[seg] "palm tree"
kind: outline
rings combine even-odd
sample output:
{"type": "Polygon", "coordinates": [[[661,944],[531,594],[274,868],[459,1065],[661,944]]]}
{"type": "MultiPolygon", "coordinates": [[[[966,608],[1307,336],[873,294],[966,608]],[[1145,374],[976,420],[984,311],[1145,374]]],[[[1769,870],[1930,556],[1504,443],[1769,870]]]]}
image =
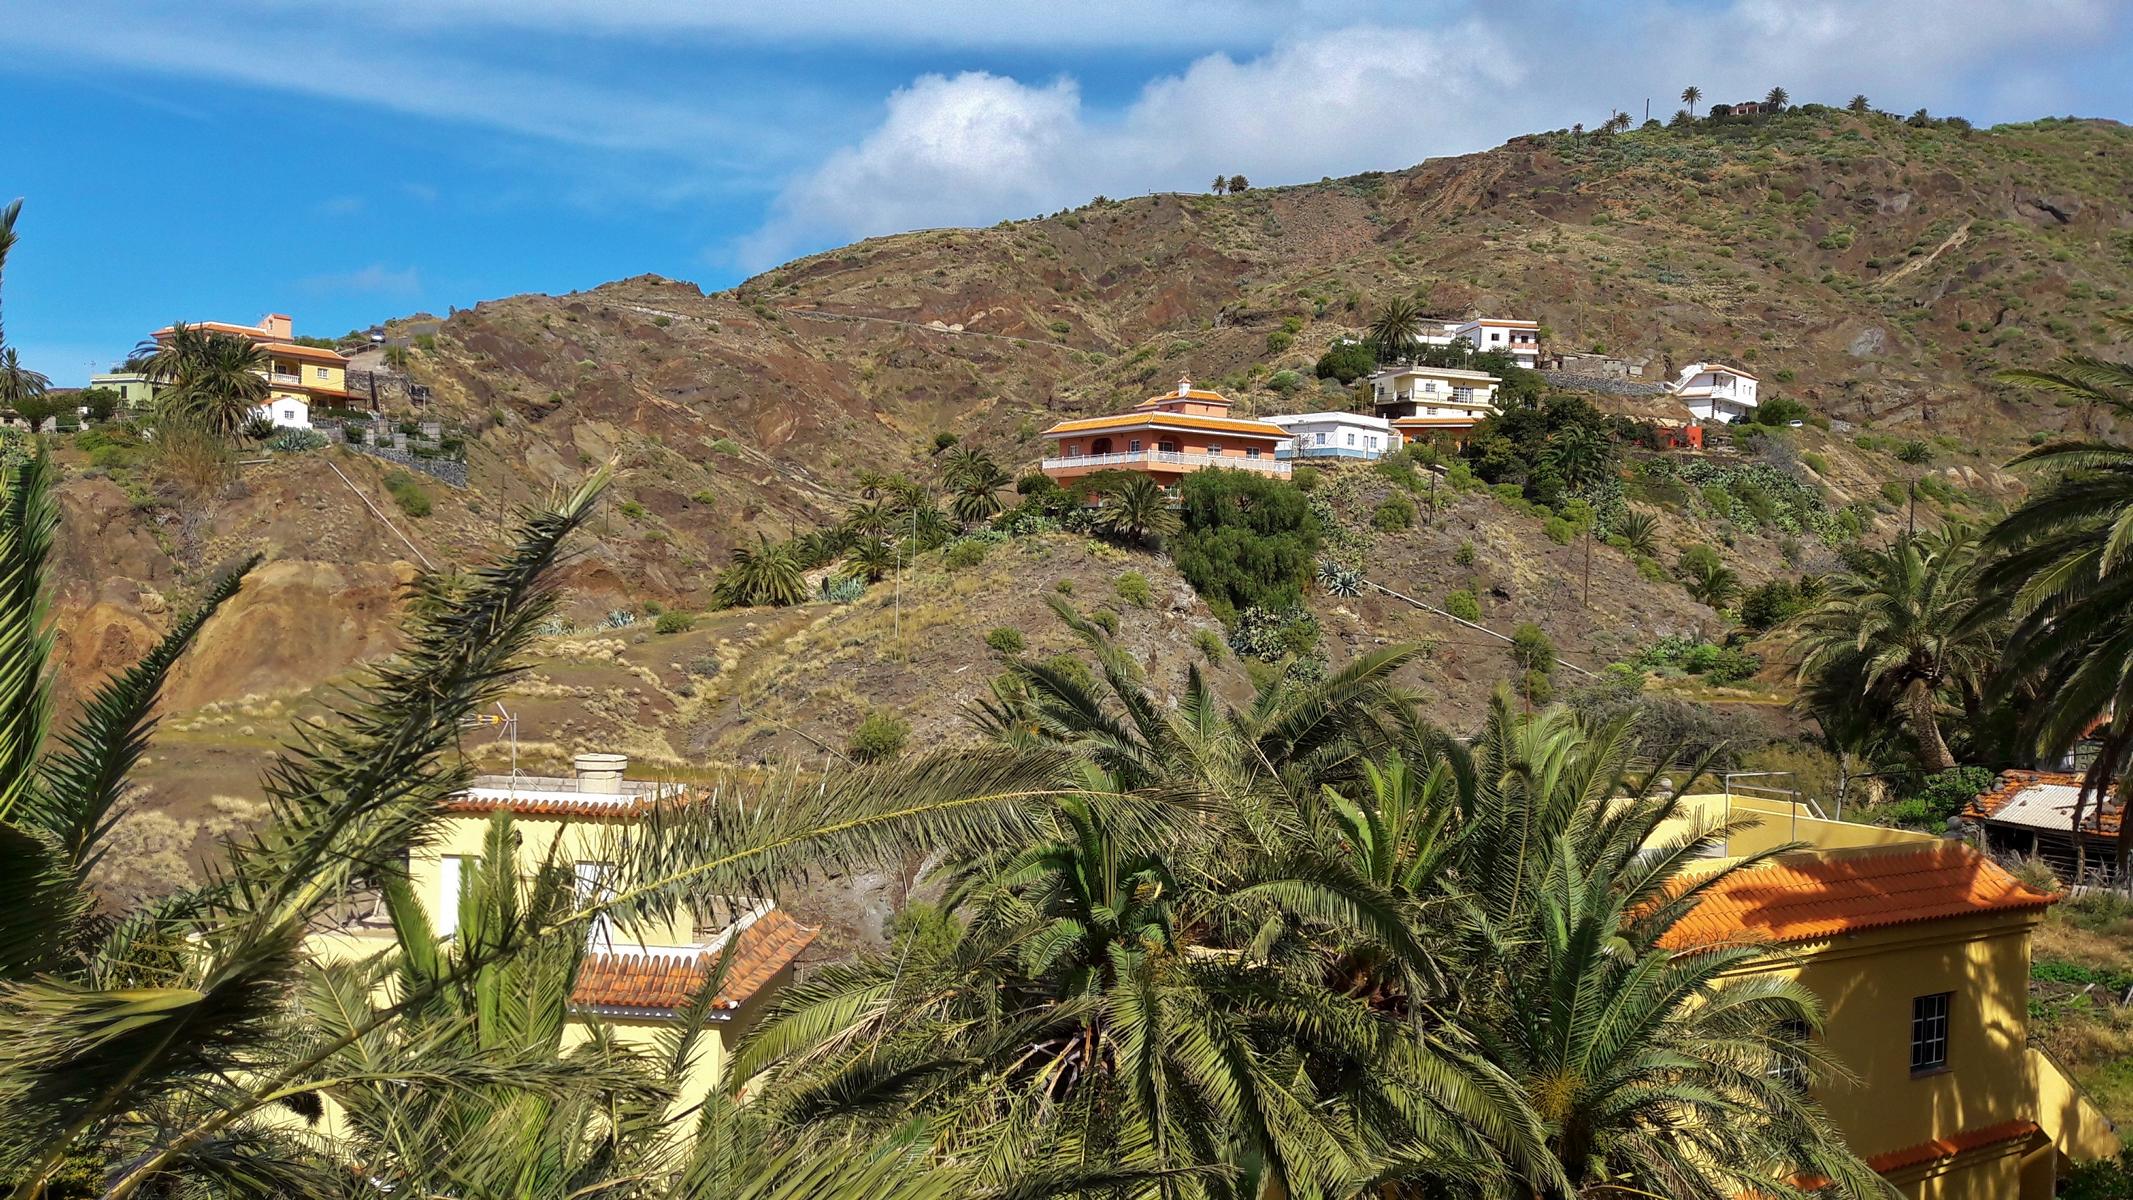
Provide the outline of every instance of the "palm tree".
{"type": "Polygon", "coordinates": [[[847,559],[849,566],[858,572],[870,583],[879,581],[896,568],[897,552],[895,545],[887,538],[875,537],[857,540],[851,547],[847,559]]]}
{"type": "Polygon", "coordinates": [[[36,457],[10,472],[0,513],[0,551],[9,585],[0,605],[6,698],[0,710],[0,880],[0,1084],[11,1126],[0,1138],[20,1198],[35,1200],[69,1152],[87,1152],[119,1165],[105,1194],[121,1200],[153,1182],[158,1189],[195,1177],[222,1178],[236,1156],[267,1172],[276,1161],[257,1155],[266,1107],[317,1093],[304,1079],[322,1057],[316,1044],[287,1040],[279,1016],[300,971],[302,937],[359,877],[377,875],[441,819],[443,797],[465,784],[465,770],[439,760],[458,741],[461,717],[501,691],[512,660],[553,605],[544,581],[565,539],[584,521],[605,481],[604,472],[553,512],[529,519],[514,551],[474,574],[439,615],[416,624],[402,653],[297,746],[281,753],[263,779],[273,817],[234,846],[218,879],[115,919],[97,915],[83,884],[152,729],[156,694],[169,667],[240,579],[231,575],[141,663],[103,687],[68,734],[39,760],[51,672],[41,584],[54,521],[48,468],[36,457]]]}
{"type": "Polygon", "coordinates": [[[1244,192],[1250,188],[1250,184],[1246,177],[1241,174],[1236,174],[1229,177],[1227,190],[1232,194],[1244,192]]]}
{"type": "Polygon", "coordinates": [[[0,348],[0,408],[21,415],[35,424],[48,414],[39,404],[49,392],[49,377],[22,365],[16,347],[0,348]]]}
{"type": "Polygon", "coordinates": [[[1632,118],[1625,112],[1618,111],[1609,118],[1607,124],[1610,133],[1617,133],[1625,131],[1632,125],[1632,118]]]}
{"type": "MultiPolygon", "coordinates": [[[[18,198],[4,206],[0,206],[0,283],[4,283],[4,269],[7,258],[20,237],[14,230],[24,201],[18,198]]],[[[0,324],[0,346],[5,346],[4,324],[0,324]]]]}
{"type": "Polygon", "coordinates": [[[1789,104],[1789,95],[1783,87],[1772,87],[1762,102],[1768,110],[1775,112],[1782,112],[1789,104]]]}
{"type": "Polygon", "coordinates": [[[806,586],[796,551],[790,542],[773,542],[759,532],[757,546],[737,545],[729,553],[730,563],[720,574],[714,586],[715,599],[723,606],[787,606],[800,603],[806,598],[806,586]]]}
{"type": "Polygon", "coordinates": [[[1687,107],[1687,111],[1693,120],[1696,105],[1704,97],[1699,87],[1692,85],[1683,89],[1680,98],[1687,107]]]}
{"type": "Polygon", "coordinates": [[[342,1112],[342,1152],[361,1164],[375,1186],[427,1195],[455,1192],[560,1200],[645,1174],[670,1172],[678,1142],[666,1110],[681,1090],[718,984],[703,990],[653,1054],[632,1049],[596,1022],[574,1048],[566,1039],[574,1016],[571,994],[589,939],[566,920],[576,907],[574,872],[567,863],[544,862],[522,878],[516,832],[507,813],[499,813],[486,834],[483,855],[467,866],[454,937],[441,942],[403,877],[390,879],[384,890],[397,945],[379,958],[310,965],[299,998],[317,1036],[338,1046],[316,1071],[342,1112]],[[396,996],[414,997],[405,1016],[365,1036],[391,998],[378,985],[389,977],[396,996]],[[455,1081],[435,1074],[445,1062],[464,1074],[455,1081]],[[555,931],[517,944],[528,929],[555,931]]]}
{"type": "Polygon", "coordinates": [[[1227,190],[1228,184],[1227,176],[1217,175],[1213,180],[1210,187],[1211,192],[1218,195],[1222,194],[1227,190]]]}
{"type": "Polygon", "coordinates": [[[1683,128],[1693,125],[1695,119],[1687,108],[1677,110],[1669,122],[1669,126],[1675,128],[1683,128]]]}
{"type": "MultiPolygon", "coordinates": [[[[2029,497],[1990,532],[1986,546],[1997,555],[1980,580],[1987,602],[1977,622],[2012,621],[1995,695],[2005,698],[2017,687],[2034,681],[2039,699],[2030,706],[2024,729],[2042,755],[2064,754],[2101,719],[2100,752],[2085,774],[2072,818],[2078,831],[2091,804],[2127,787],[2133,744],[2133,611],[2133,568],[2126,559],[2133,528],[2133,447],[2091,438],[2044,445],[2019,457],[2010,466],[2046,476],[2029,497]]],[[[2004,371],[1999,378],[2074,397],[2090,412],[2100,408],[2122,416],[2133,413],[2133,368],[2082,354],[2063,358],[2052,371],[2004,371]]],[[[2119,330],[2133,329],[2133,314],[2119,312],[2108,317],[2119,330]]],[[[2122,831],[2117,855],[2122,868],[2133,845],[2122,831]]],[[[2085,848],[2085,834],[2076,834],[2076,848],[2085,848]]]]}
{"type": "MultiPolygon", "coordinates": [[[[2093,418],[2100,409],[2124,417],[2133,417],[2133,366],[2086,353],[2062,356],[2052,368],[2043,370],[2006,370],[1995,373],[1995,378],[2004,383],[2047,391],[2076,401],[2082,409],[2084,430],[2093,429],[2093,418]]],[[[2133,336],[2133,308],[2104,313],[2105,328],[2117,339],[2133,336]]]]}
{"type": "Polygon", "coordinates": [[[1976,620],[1979,547],[1976,533],[1956,525],[1936,534],[1904,535],[1887,549],[1855,552],[1847,569],[1830,577],[1818,604],[1793,619],[1802,682],[1832,671],[1856,676],[1862,690],[1861,700],[1876,698],[1897,708],[1916,745],[1921,768],[1934,774],[1957,765],[1941,731],[1938,708],[1948,689],[1976,689],[1998,659],[1996,630],[1976,620]]]}
{"type": "Polygon", "coordinates": [[[1160,544],[1161,540],[1183,526],[1162,488],[1146,475],[1132,474],[1108,488],[1101,501],[1095,517],[1096,527],[1108,537],[1127,545],[1146,546],[1160,544]]]}
{"type": "Polygon", "coordinates": [[[1736,572],[1719,562],[1706,561],[1695,564],[1684,585],[1692,598],[1715,609],[1725,608],[1739,593],[1739,580],[1736,572]]]}
{"type": "Polygon", "coordinates": [[[950,507],[958,522],[967,528],[983,522],[1002,509],[997,493],[1014,482],[991,456],[982,451],[959,447],[944,456],[941,475],[951,494],[950,507]]]}
{"type": "Polygon", "coordinates": [[[1572,124],[1571,133],[1574,140],[1582,137],[1584,130],[1582,122],[1572,124]]]}
{"type": "Polygon", "coordinates": [[[1658,527],[1656,518],[1649,513],[1635,509],[1628,509],[1613,524],[1612,532],[1624,538],[1629,544],[1631,554],[1647,557],[1656,556],[1658,549],[1658,527]]]}
{"type": "Polygon", "coordinates": [[[174,325],[166,339],[142,341],[127,365],[168,388],[161,400],[168,415],[195,422],[224,439],[235,435],[272,394],[265,373],[269,365],[265,352],[247,338],[206,331],[180,322],[174,325]]]}
{"type": "Polygon", "coordinates": [[[1374,350],[1378,363],[1387,364],[1411,361],[1420,346],[1418,328],[1423,316],[1421,307],[1411,299],[1393,298],[1381,303],[1372,317],[1364,339],[1374,350]]]}
{"type": "Polygon", "coordinates": [[[1871,111],[1870,99],[1864,94],[1855,94],[1847,104],[1847,108],[1851,113],[1863,115],[1871,111]]]}
{"type": "MultiPolygon", "coordinates": [[[[1573,424],[1565,427],[1551,436],[1544,452],[1544,462],[1561,480],[1566,489],[1576,495],[1589,495],[1609,476],[1612,447],[1604,437],[1589,424],[1573,424]]],[[[1594,522],[1588,521],[1584,529],[1583,602],[1589,606],[1590,570],[1594,522]]]]}

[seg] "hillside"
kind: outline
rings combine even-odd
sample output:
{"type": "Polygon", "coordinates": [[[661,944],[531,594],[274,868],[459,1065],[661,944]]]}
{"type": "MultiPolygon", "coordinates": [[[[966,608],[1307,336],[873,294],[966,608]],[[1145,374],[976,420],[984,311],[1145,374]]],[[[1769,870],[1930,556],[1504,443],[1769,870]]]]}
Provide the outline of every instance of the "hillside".
{"type": "MultiPolygon", "coordinates": [[[[1886,530],[1902,518],[1879,494],[1885,481],[1919,473],[1888,453],[1902,438],[1928,441],[1941,497],[1927,511],[1987,512],[2019,487],[1996,468],[2030,437],[2086,418],[1990,383],[1988,371],[2092,344],[2097,314],[2133,295],[2133,133],[2111,122],[2052,121],[1973,132],[1806,110],[1756,124],[1520,138],[1498,149],[1397,171],[1226,196],[1161,195],[1093,204],[1041,219],[889,237],[798,260],[721,293],[645,276],[566,296],[513,296],[452,314],[415,342],[410,373],[433,393],[433,414],[468,430],[471,489],[426,485],[434,510],[414,519],[392,509],[379,462],[341,451],[256,465],[206,504],[176,506],[127,473],[66,451],[62,649],[75,679],[90,679],[137,650],[218,566],[255,550],[268,560],[180,672],[155,803],[206,823],[233,767],[256,761],[274,729],[357,663],[390,650],[395,590],[419,561],[463,563],[494,537],[506,513],[612,457],[621,467],[611,510],[566,577],[571,634],[552,639],[520,695],[522,737],[537,754],[612,742],[661,764],[817,756],[873,706],[902,711],[920,740],[969,736],[963,713],[995,669],[984,631],[1012,625],[1040,650],[1068,645],[1040,593],[1066,579],[1083,607],[1108,601],[1161,689],[1173,686],[1213,618],[1166,562],[1060,536],[1015,542],[963,572],[931,559],[855,604],[713,613],[685,635],[591,629],[614,609],[708,608],[712,578],[733,545],[815,529],[849,506],[862,471],[921,469],[937,432],[954,433],[1018,471],[1038,457],[1037,431],[1063,415],[1107,411],[1190,373],[1257,411],[1342,404],[1344,394],[1279,396],[1280,372],[1300,374],[1384,298],[1415,295],[1433,311],[1534,317],[1550,346],[1649,359],[1648,379],[1699,357],[1733,359],[1852,432],[1800,429],[1784,453],[1832,507],[1855,502],[1886,530]],[[1110,594],[1126,569],[1149,577],[1159,602],[1140,611],[1110,594]]],[[[1719,615],[1604,546],[1593,556],[1592,608],[1579,603],[1584,553],[1483,491],[1461,494],[1409,531],[1370,532],[1367,515],[1390,484],[1358,479],[1341,496],[1372,578],[1429,602],[1472,587],[1493,627],[1538,623],[1568,661],[1594,670],[1668,635],[1715,634],[1719,615]]],[[[1390,640],[1433,642],[1409,679],[1437,718],[1460,725],[1510,665],[1502,647],[1379,594],[1313,601],[1332,660],[1390,640]]],[[[1690,500],[1657,510],[1664,541],[1715,540],[1747,582],[1828,554],[1826,543],[1714,520],[1690,500]]]]}

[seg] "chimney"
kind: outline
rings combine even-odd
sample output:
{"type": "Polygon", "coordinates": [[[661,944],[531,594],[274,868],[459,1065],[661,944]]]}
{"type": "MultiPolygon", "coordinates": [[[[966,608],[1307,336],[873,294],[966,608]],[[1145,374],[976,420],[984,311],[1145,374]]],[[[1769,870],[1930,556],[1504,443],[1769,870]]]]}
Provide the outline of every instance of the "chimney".
{"type": "Polygon", "coordinates": [[[286,314],[268,314],[261,319],[259,327],[268,338],[281,341],[288,341],[293,335],[293,318],[286,314]]]}
{"type": "Polygon", "coordinates": [[[573,762],[578,792],[583,793],[617,795],[621,794],[624,775],[628,762],[626,754],[587,752],[575,755],[573,762]]]}

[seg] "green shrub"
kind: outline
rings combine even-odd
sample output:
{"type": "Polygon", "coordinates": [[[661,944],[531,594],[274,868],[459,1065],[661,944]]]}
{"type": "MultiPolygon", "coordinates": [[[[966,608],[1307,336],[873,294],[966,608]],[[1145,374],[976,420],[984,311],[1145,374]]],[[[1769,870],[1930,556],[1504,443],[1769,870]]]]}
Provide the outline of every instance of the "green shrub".
{"type": "Polygon", "coordinates": [[[885,709],[877,708],[868,711],[852,732],[847,747],[847,755],[857,762],[872,763],[892,759],[902,752],[910,732],[908,723],[895,713],[885,709]]]}
{"type": "Polygon", "coordinates": [[[1372,521],[1373,528],[1382,531],[1393,531],[1411,528],[1415,521],[1416,511],[1414,504],[1406,495],[1397,492],[1389,495],[1379,504],[1373,514],[1372,521]]]}
{"type": "Polygon", "coordinates": [[[1120,598],[1137,608],[1145,609],[1150,607],[1153,598],[1152,589],[1146,577],[1137,571],[1129,571],[1119,577],[1115,585],[1115,590],[1120,598]]]}
{"type": "Polygon", "coordinates": [[[1905,482],[1897,480],[1887,480],[1880,485],[1880,493],[1886,501],[1893,505],[1900,507],[1906,505],[1909,499],[1909,492],[1905,482]]]}
{"type": "Polygon", "coordinates": [[[1276,610],[1254,606],[1243,611],[1229,633],[1229,646],[1240,656],[1273,663],[1288,655],[1305,656],[1316,651],[1321,631],[1315,616],[1298,605],[1276,610]]]}
{"type": "Polygon", "coordinates": [[[1193,642],[1205,660],[1211,663],[1220,663],[1228,647],[1219,631],[1208,628],[1199,628],[1194,631],[1193,642]]]}
{"type": "Polygon", "coordinates": [[[1575,538],[1578,531],[1576,526],[1570,521],[1560,516],[1555,516],[1547,519],[1544,525],[1544,532],[1549,539],[1559,545],[1569,545],[1575,538]]]}
{"type": "Polygon", "coordinates": [[[1101,607],[1088,614],[1088,619],[1110,636],[1116,636],[1120,628],[1120,617],[1117,611],[1108,607],[1101,607]]]}
{"type": "Polygon", "coordinates": [[[647,516],[647,511],[641,503],[635,500],[624,500],[619,504],[618,509],[623,516],[632,520],[639,520],[647,516]]]}
{"type": "Polygon", "coordinates": [[[945,565],[952,570],[960,570],[975,566],[982,562],[987,555],[989,547],[985,542],[970,538],[959,539],[948,546],[943,557],[945,565]]]}
{"type": "Polygon", "coordinates": [[[730,456],[738,456],[741,452],[741,446],[730,438],[721,437],[712,442],[709,448],[713,453],[730,456]]]}
{"type": "Polygon", "coordinates": [[[680,634],[692,630],[696,621],[695,615],[675,610],[660,613],[655,623],[655,632],[662,635],[680,634]]]}
{"type": "Polygon", "coordinates": [[[718,501],[717,495],[709,489],[703,489],[694,493],[690,498],[693,503],[706,506],[715,505],[718,501]]]}
{"type": "Polygon", "coordinates": [[[1287,396],[1298,390],[1303,386],[1301,377],[1293,370],[1280,370],[1268,378],[1267,387],[1280,395],[1287,396]]]}
{"type": "Polygon", "coordinates": [[[1313,491],[1322,483],[1323,475],[1319,468],[1306,465],[1294,467],[1291,477],[1291,484],[1301,491],[1308,493],[1313,491]]]}
{"type": "Polygon", "coordinates": [[[1462,540],[1453,556],[1453,562],[1457,565],[1463,567],[1472,567],[1476,560],[1476,553],[1474,545],[1471,540],[1462,540]]]}
{"type": "Polygon", "coordinates": [[[1167,544],[1180,574],[1225,622],[1251,606],[1283,611],[1300,605],[1318,555],[1321,526],[1308,497],[1285,482],[1242,471],[1212,470],[1190,473],[1180,485],[1182,529],[1167,544]]]}
{"type": "Polygon", "coordinates": [[[1273,354],[1280,353],[1288,349],[1293,342],[1294,338],[1292,334],[1282,329],[1268,332],[1266,339],[1266,349],[1268,353],[1273,354]]]}
{"type": "Polygon", "coordinates": [[[1063,578],[1056,581],[1055,590],[1062,595],[1071,595],[1074,591],[1074,581],[1071,579],[1063,578]]]}
{"type": "Polygon", "coordinates": [[[1801,461],[1818,475],[1827,477],[1830,469],[1825,457],[1817,452],[1808,451],[1801,454],[1801,461]]]}
{"type": "Polygon", "coordinates": [[[1478,599],[1473,590],[1461,589],[1450,593],[1445,597],[1444,608],[1450,614],[1463,620],[1479,623],[1482,615],[1478,599]]]}
{"type": "Polygon", "coordinates": [[[437,344],[436,337],[432,334],[425,333],[416,335],[411,339],[415,348],[425,351],[435,351],[437,344]]]}
{"type": "Polygon", "coordinates": [[[1345,341],[1333,346],[1317,360],[1314,372],[1321,379],[1334,379],[1345,386],[1372,373],[1377,367],[1374,350],[1368,345],[1359,341],[1345,341]]]}
{"type": "Polygon", "coordinates": [[[1022,651],[1026,644],[1024,635],[1019,629],[1008,626],[998,626],[989,631],[984,641],[990,649],[1003,654],[1015,654],[1022,651]]]}
{"type": "Polygon", "coordinates": [[[382,483],[395,503],[406,516],[413,518],[427,517],[432,511],[432,502],[414,476],[404,471],[389,471],[382,483]]]}

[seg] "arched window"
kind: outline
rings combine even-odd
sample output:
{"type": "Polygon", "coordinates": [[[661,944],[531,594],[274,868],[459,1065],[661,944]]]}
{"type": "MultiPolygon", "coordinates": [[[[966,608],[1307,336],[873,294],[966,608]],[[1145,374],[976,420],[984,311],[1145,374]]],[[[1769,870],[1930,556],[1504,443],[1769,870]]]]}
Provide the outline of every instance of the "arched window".
{"type": "Polygon", "coordinates": [[[1104,437],[1100,437],[1093,440],[1090,447],[1091,455],[1105,455],[1113,452],[1111,439],[1104,437]]]}

